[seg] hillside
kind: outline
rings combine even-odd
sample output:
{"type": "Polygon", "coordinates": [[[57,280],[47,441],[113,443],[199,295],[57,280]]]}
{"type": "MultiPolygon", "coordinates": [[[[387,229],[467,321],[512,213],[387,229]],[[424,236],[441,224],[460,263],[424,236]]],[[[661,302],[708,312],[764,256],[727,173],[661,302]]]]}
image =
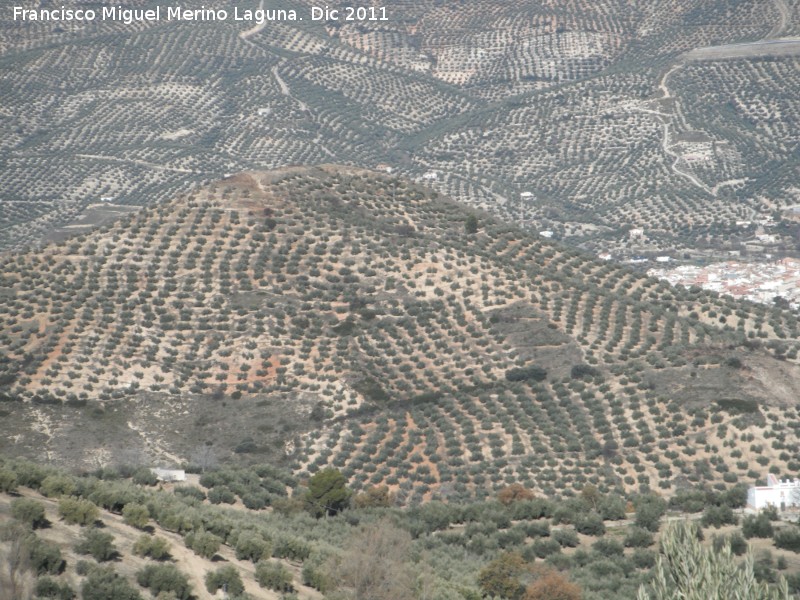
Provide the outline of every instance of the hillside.
{"type": "MultiPolygon", "coordinates": [[[[673,0],[657,3],[616,0],[602,3],[481,0],[455,4],[422,0],[392,2],[387,22],[271,22],[262,27],[233,21],[207,22],[76,23],[14,22],[6,11],[0,24],[3,100],[0,112],[0,247],[18,249],[89,228],[110,213],[169,199],[192,186],[242,171],[332,162],[370,168],[387,167],[415,181],[427,177],[442,193],[537,230],[552,230],[557,238],[597,253],[610,250],[621,258],[651,251],[681,258],[684,253],[734,249],[754,234],[759,222],[789,216],[782,212],[797,203],[798,58],[797,7],[791,0],[673,0]],[[629,228],[645,229],[643,238],[628,236],[629,228]],[[767,42],[788,39],[781,51],[767,42]]],[[[772,251],[796,252],[795,227],[789,222],[772,251]]],[[[312,1],[288,0],[279,4],[307,16],[312,1]]],[[[226,8],[253,9],[257,1],[226,1],[226,8]]],[[[157,4],[152,0],[128,3],[141,9],[157,4]]],[[[180,4],[193,9],[208,2],[191,0],[180,4]]]]}
{"type": "Polygon", "coordinates": [[[481,495],[516,481],[549,495],[594,483],[602,490],[646,485],[669,492],[691,482],[751,482],[769,470],[783,475],[797,470],[797,321],[793,314],[668,285],[566,249],[401,180],[350,168],[324,167],[241,174],[136,213],[93,232],[38,251],[5,256],[0,264],[0,351],[3,355],[3,452],[90,470],[105,465],[162,462],[205,464],[234,457],[243,462],[281,461],[301,476],[329,464],[342,469],[355,489],[382,482],[397,492],[400,501],[481,495]]]}

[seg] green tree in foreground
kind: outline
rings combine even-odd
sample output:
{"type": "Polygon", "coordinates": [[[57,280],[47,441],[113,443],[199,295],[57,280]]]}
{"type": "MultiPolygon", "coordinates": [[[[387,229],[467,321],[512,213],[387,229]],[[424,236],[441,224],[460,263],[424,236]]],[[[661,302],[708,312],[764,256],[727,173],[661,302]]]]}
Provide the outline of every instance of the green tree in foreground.
{"type": "Polygon", "coordinates": [[[742,568],[737,564],[727,543],[720,551],[702,546],[698,539],[696,526],[685,523],[676,523],[668,526],[661,540],[661,552],[657,560],[654,579],[649,586],[640,586],[637,600],[792,600],[785,580],[781,579],[778,588],[756,580],[752,553],[748,552],[742,568]]]}
{"type": "Polygon", "coordinates": [[[474,234],[478,231],[479,225],[476,215],[469,215],[466,220],[464,225],[466,234],[474,234]]]}
{"type": "Polygon", "coordinates": [[[317,473],[310,478],[308,484],[308,491],[305,497],[308,511],[314,516],[333,515],[347,507],[352,493],[346,486],[346,479],[338,469],[328,468],[317,473]]]}

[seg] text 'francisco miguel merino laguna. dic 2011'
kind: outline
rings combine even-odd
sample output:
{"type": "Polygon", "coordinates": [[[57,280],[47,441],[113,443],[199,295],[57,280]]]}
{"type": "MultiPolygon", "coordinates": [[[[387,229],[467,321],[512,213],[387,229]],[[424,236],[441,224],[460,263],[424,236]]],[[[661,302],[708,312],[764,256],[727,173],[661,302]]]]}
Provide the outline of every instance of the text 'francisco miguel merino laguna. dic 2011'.
{"type": "MultiPolygon", "coordinates": [[[[117,6],[108,6],[97,9],[87,8],[46,8],[30,9],[18,6],[12,7],[14,21],[46,21],[67,22],[118,21],[129,25],[135,22],[178,21],[194,21],[203,22],[232,20],[261,24],[271,21],[296,21],[304,19],[294,9],[240,9],[236,7],[231,11],[223,9],[211,9],[204,7],[188,9],[179,6],[157,7],[146,9],[134,9],[117,6]]],[[[388,21],[386,6],[373,6],[365,7],[347,6],[340,10],[326,7],[309,7],[309,16],[312,21],[388,21]]]]}

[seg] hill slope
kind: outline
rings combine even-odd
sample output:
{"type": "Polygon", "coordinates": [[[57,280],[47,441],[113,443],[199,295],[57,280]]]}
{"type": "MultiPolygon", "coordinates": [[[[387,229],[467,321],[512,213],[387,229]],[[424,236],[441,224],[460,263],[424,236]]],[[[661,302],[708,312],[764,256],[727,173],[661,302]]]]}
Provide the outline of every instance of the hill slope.
{"type": "Polygon", "coordinates": [[[10,432],[2,451],[92,468],[110,462],[201,461],[237,455],[242,460],[284,460],[300,473],[332,464],[343,469],[355,486],[387,482],[403,499],[479,493],[518,480],[545,492],[594,482],[603,487],[650,485],[668,489],[688,481],[754,479],[770,465],[781,474],[794,468],[791,431],[799,427],[794,402],[799,385],[796,319],[792,314],[670,286],[563,248],[400,180],[346,168],[326,167],[238,175],[41,252],[6,257],[0,265],[3,293],[0,310],[7,402],[1,407],[10,432]],[[469,215],[477,215],[477,233],[464,231],[469,215]]]}

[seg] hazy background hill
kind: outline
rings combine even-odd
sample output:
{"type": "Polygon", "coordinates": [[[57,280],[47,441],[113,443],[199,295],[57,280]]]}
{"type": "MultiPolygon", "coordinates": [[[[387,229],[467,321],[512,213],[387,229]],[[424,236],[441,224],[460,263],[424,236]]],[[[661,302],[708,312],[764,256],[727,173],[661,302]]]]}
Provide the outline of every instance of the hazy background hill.
{"type": "Polygon", "coordinates": [[[122,463],[240,461],[281,461],[301,475],[331,465],[341,468],[356,489],[369,484],[388,484],[401,500],[482,494],[516,481],[549,494],[594,483],[602,489],[648,485],[668,491],[692,482],[752,481],[767,469],[787,474],[796,468],[797,319],[793,314],[665,284],[569,250],[401,180],[349,168],[326,167],[242,174],[133,214],[114,224],[39,251],[7,256],[0,265],[4,293],[0,307],[0,349],[4,356],[4,452],[86,468],[122,463]]]}
{"type": "MultiPolygon", "coordinates": [[[[137,206],[164,200],[193,185],[244,170],[332,162],[368,167],[388,167],[409,178],[422,178],[457,199],[595,251],[672,253],[734,247],[753,232],[759,221],[797,203],[798,46],[755,46],[748,57],[709,61],[732,53],[683,55],[698,48],[796,35],[798,2],[790,0],[695,1],[515,2],[481,0],[461,3],[416,1],[392,2],[388,23],[271,23],[257,31],[231,21],[220,23],[96,24],[91,26],[14,23],[5,11],[0,25],[1,100],[0,246],[20,248],[55,232],[59,238],[137,206]],[[627,228],[646,228],[646,241],[632,243],[627,228]]],[[[794,226],[790,221],[779,233],[785,250],[794,250],[794,226]]],[[[307,15],[309,2],[281,3],[307,15]]],[[[224,7],[256,8],[254,3],[235,0],[224,7]]],[[[147,7],[153,3],[142,0],[124,6],[147,7]]]]}

